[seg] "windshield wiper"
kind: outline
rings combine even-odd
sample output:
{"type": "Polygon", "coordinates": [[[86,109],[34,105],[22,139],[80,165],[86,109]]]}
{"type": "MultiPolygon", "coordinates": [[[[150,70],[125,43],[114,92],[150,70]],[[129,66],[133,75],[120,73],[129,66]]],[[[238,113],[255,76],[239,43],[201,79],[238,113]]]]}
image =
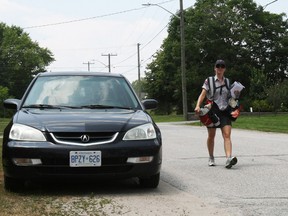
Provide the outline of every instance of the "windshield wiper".
{"type": "Polygon", "coordinates": [[[131,109],[133,108],[129,107],[116,106],[108,105],[93,104],[89,105],[84,105],[80,107],[82,108],[97,109],[124,109],[133,110],[131,109]]]}
{"type": "Polygon", "coordinates": [[[58,105],[40,104],[29,104],[31,105],[26,105],[22,107],[25,108],[31,108],[48,109],[63,109],[67,108],[72,109],[80,109],[84,108],[93,109],[125,109],[132,110],[132,108],[130,107],[115,106],[107,105],[94,104],[88,105],[78,106],[74,106],[58,105]]]}
{"type": "Polygon", "coordinates": [[[55,105],[43,104],[29,104],[31,105],[26,105],[22,107],[25,108],[44,108],[42,109],[47,108],[59,108],[54,106],[55,105]]]}
{"type": "Polygon", "coordinates": [[[71,108],[80,108],[78,107],[73,106],[57,105],[41,104],[29,104],[31,105],[26,105],[22,107],[25,108],[32,108],[47,109],[56,109],[71,108]]]}

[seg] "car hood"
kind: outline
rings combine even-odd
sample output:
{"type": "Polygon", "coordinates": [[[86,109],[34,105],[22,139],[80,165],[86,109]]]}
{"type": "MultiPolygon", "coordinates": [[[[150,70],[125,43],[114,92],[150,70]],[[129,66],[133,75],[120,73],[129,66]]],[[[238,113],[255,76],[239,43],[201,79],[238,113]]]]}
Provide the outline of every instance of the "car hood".
{"type": "Polygon", "coordinates": [[[31,109],[27,110],[23,109],[18,111],[14,117],[13,123],[17,123],[27,125],[38,129],[42,131],[55,132],[115,132],[126,131],[134,127],[147,123],[152,122],[151,117],[147,113],[142,110],[97,110],[81,110],[77,111],[73,110],[67,110],[31,109]]]}

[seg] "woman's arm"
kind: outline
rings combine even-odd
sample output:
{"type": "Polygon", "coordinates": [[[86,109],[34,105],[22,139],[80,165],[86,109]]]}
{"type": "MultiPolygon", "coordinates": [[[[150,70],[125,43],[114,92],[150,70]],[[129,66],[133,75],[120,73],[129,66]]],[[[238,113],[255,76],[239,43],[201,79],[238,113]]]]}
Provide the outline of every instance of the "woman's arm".
{"type": "Polygon", "coordinates": [[[194,110],[196,113],[197,114],[201,113],[200,112],[200,107],[206,97],[206,91],[207,93],[206,89],[203,88],[201,93],[198,98],[196,106],[194,110]]]}

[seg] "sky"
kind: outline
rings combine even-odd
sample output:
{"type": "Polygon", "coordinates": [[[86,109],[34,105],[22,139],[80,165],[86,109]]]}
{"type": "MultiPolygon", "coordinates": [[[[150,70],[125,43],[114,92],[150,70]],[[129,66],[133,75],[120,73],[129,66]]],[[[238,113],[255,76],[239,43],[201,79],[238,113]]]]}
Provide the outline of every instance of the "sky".
{"type": "MultiPolygon", "coordinates": [[[[179,0],[64,0],[0,0],[0,22],[3,22],[10,26],[15,25],[21,27],[29,34],[31,39],[39,44],[40,47],[47,48],[54,54],[55,61],[48,66],[47,70],[52,72],[57,71],[88,71],[89,67],[91,71],[108,72],[108,55],[110,55],[110,65],[111,73],[119,73],[124,75],[131,82],[138,80],[138,59],[137,44],[139,44],[140,74],[141,78],[145,76],[146,65],[152,61],[152,56],[160,49],[164,39],[167,37],[167,26],[172,16],[179,11],[180,5],[179,0]],[[157,5],[152,6],[142,6],[148,3],[157,5]]],[[[264,10],[274,13],[286,13],[288,16],[288,0],[254,0],[258,5],[267,6],[264,10]]],[[[195,0],[183,0],[183,5],[184,9],[195,5],[195,0]]]]}

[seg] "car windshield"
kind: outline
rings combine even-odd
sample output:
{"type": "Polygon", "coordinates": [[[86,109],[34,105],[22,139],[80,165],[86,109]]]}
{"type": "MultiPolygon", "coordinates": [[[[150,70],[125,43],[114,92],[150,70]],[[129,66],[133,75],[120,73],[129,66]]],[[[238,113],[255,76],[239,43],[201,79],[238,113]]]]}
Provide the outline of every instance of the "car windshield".
{"type": "Polygon", "coordinates": [[[106,108],[140,109],[140,106],[130,86],[125,79],[121,77],[99,76],[70,76],[67,75],[63,76],[42,76],[38,77],[29,92],[22,107],[31,108],[74,108],[101,109],[106,108]]]}

